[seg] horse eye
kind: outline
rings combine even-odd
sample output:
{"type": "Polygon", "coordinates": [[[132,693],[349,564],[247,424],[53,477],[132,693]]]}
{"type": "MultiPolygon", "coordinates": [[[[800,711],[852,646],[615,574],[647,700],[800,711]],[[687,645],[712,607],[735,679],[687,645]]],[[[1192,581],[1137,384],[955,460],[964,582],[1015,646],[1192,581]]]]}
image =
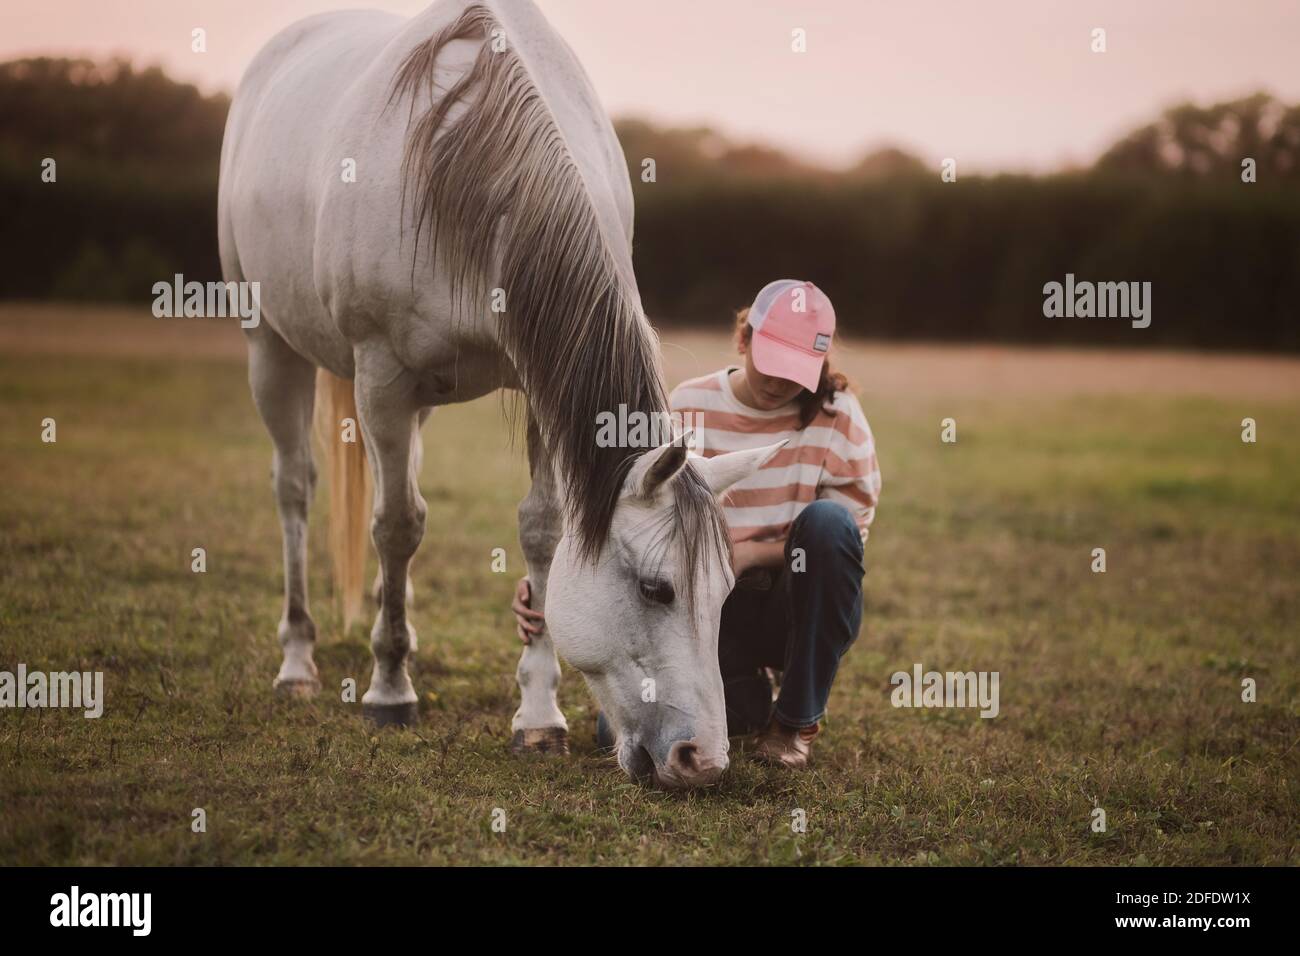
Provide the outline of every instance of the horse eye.
{"type": "Polygon", "coordinates": [[[666,580],[654,580],[640,579],[639,584],[639,589],[642,597],[648,601],[663,605],[671,604],[675,598],[675,594],[672,584],[666,580]]]}

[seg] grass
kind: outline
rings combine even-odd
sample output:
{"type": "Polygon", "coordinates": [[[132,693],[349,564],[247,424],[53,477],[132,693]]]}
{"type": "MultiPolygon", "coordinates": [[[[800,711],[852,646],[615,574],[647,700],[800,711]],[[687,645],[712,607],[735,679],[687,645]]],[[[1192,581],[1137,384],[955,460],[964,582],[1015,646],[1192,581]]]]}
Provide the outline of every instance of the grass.
{"type": "MultiPolygon", "coordinates": [[[[882,456],[885,492],[868,551],[867,619],[837,681],[815,771],[789,776],[737,754],[721,788],[684,797],[637,788],[593,748],[593,705],[578,674],[567,669],[560,703],[571,721],[572,757],[517,759],[507,753],[518,649],[507,606],[521,564],[513,512],[528,483],[520,450],[509,447],[496,398],[436,411],[425,431],[428,530],[414,569],[423,721],[414,730],[371,733],[337,691],[344,677],[369,680],[367,627],[342,633],[329,599],[323,533],[313,536],[311,581],[325,694],[309,703],[274,700],[280,584],[279,533],[269,483],[270,446],[249,400],[242,363],[226,359],[103,359],[34,353],[0,357],[0,670],[104,670],[108,705],[99,721],[65,710],[0,710],[0,864],[606,863],[627,864],[1296,864],[1300,680],[1296,640],[1300,606],[1300,407],[1289,401],[1163,394],[1049,395],[863,393],[882,456]],[[1001,715],[891,708],[889,675],[917,662],[929,669],[1000,671],[1001,715]],[[1260,422],[1260,443],[1242,444],[1239,422],[1248,413],[1260,422]],[[958,443],[939,442],[939,419],[958,419],[958,443]],[[193,547],[207,549],[207,574],[190,573],[193,547]],[[509,573],[492,574],[492,548],[506,548],[509,573]],[[57,419],[57,444],[39,441],[44,417],[57,419]],[[1259,702],[1241,702],[1242,678],[1257,680],[1259,702]],[[1094,547],[1107,549],[1107,573],[1090,573],[1094,547]],[[1089,829],[1093,807],[1107,811],[1106,832],[1089,829]],[[207,833],[191,832],[193,809],[206,810],[207,833]],[[793,810],[807,812],[807,833],[792,832],[793,810]],[[506,811],[506,832],[492,831],[493,808],[506,811]]],[[[318,496],[312,528],[322,529],[324,495],[318,496]]]]}

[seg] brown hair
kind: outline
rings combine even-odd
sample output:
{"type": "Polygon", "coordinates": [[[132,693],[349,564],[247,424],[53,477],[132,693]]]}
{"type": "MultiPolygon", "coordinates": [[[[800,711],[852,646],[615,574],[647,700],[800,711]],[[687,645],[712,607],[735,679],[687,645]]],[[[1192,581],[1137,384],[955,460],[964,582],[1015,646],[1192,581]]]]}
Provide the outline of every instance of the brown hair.
{"type": "MultiPolygon", "coordinates": [[[[799,409],[800,429],[806,428],[833,397],[835,393],[849,389],[850,383],[845,375],[833,369],[828,357],[822,364],[819,382],[816,392],[803,388],[796,399],[799,409]]],[[[747,321],[750,309],[746,307],[736,313],[736,323],[734,333],[737,347],[747,349],[752,339],[753,329],[747,321]]]]}

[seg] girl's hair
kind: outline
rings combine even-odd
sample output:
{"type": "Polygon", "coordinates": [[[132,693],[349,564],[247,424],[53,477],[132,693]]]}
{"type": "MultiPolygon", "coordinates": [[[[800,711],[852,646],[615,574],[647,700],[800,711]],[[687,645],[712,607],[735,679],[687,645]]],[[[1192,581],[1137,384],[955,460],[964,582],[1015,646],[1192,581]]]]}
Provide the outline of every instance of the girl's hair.
{"type": "MultiPolygon", "coordinates": [[[[803,388],[796,399],[799,408],[800,430],[807,427],[832,398],[835,393],[849,389],[850,384],[846,376],[832,368],[829,359],[823,362],[819,383],[816,392],[803,388]]],[[[752,339],[753,329],[748,322],[749,307],[736,312],[735,340],[738,347],[748,349],[752,339]]]]}

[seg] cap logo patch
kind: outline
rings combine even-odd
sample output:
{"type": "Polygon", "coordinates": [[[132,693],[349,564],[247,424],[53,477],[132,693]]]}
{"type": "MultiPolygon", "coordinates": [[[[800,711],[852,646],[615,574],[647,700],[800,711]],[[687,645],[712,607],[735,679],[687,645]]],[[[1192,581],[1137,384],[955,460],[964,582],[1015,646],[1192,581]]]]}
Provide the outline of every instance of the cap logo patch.
{"type": "Polygon", "coordinates": [[[827,352],[831,341],[831,335],[818,333],[815,338],[814,350],[820,352],[827,352]]]}

